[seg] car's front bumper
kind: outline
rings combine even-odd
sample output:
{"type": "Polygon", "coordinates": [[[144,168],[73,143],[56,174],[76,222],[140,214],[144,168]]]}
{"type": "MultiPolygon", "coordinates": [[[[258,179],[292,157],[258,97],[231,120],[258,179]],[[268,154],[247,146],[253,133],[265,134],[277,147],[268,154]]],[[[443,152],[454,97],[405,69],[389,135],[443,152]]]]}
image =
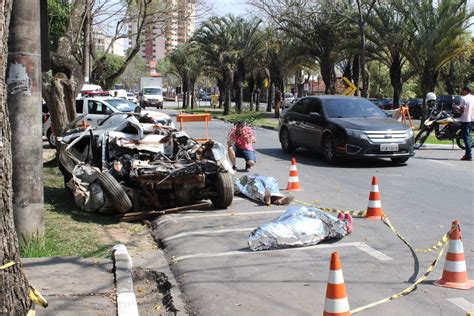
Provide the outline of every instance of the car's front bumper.
{"type": "Polygon", "coordinates": [[[347,137],[345,142],[337,146],[336,153],[339,156],[358,158],[393,158],[397,157],[402,158],[414,156],[414,138],[407,139],[404,143],[395,143],[388,142],[383,144],[371,143],[369,141],[353,137],[347,137]],[[394,144],[398,144],[398,150],[394,151],[385,151],[381,150],[381,145],[391,145],[394,144]]]}

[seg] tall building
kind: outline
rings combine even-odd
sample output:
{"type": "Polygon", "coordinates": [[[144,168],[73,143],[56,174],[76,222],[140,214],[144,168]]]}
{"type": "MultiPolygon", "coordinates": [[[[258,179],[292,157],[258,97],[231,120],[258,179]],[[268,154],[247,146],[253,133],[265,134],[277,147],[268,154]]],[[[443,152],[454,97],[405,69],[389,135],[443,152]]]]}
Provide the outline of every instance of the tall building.
{"type": "Polygon", "coordinates": [[[119,39],[114,41],[110,48],[109,47],[112,41],[113,37],[107,34],[103,31],[98,29],[94,29],[91,35],[91,40],[94,42],[96,50],[104,52],[109,49],[108,53],[115,55],[124,57],[126,51],[123,39],[119,39]]]}
{"type": "MultiPolygon", "coordinates": [[[[158,22],[148,21],[141,35],[142,41],[140,52],[143,59],[150,65],[156,65],[156,62],[164,58],[180,44],[184,43],[189,40],[195,30],[195,11],[196,9],[195,0],[166,0],[166,4],[168,15],[165,22],[158,22]]],[[[136,40],[136,24],[129,24],[129,47],[134,47],[136,40]]]]}

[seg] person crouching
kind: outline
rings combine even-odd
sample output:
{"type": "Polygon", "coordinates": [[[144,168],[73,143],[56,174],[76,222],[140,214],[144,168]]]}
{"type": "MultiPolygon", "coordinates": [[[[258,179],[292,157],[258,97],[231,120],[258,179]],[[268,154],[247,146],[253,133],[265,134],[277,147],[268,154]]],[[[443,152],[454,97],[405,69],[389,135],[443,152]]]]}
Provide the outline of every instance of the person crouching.
{"type": "Polygon", "coordinates": [[[255,151],[252,144],[256,142],[255,134],[252,128],[248,126],[243,122],[237,122],[234,126],[230,132],[228,136],[228,153],[234,170],[236,170],[236,157],[245,159],[245,171],[248,172],[251,167],[255,165],[256,161],[256,156],[255,151]]]}

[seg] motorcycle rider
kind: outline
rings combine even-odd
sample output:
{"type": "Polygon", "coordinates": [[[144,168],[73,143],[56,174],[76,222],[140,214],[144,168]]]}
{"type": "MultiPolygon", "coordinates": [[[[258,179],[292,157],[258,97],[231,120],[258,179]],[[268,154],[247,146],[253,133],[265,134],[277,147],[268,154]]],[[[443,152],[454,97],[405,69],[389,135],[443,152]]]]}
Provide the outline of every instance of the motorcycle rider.
{"type": "Polygon", "coordinates": [[[462,111],[462,116],[460,117],[462,134],[465,145],[465,155],[460,160],[470,161],[472,160],[471,141],[470,133],[472,128],[472,123],[474,120],[474,95],[471,94],[471,85],[466,85],[461,89],[461,93],[462,97],[459,107],[462,111]]]}

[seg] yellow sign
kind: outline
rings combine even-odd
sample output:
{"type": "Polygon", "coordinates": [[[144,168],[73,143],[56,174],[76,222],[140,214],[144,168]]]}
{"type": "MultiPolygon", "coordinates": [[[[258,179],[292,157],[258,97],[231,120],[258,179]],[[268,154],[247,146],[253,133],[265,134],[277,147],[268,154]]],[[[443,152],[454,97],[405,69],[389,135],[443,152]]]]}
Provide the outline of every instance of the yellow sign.
{"type": "Polygon", "coordinates": [[[341,77],[348,86],[348,88],[344,91],[342,95],[347,96],[353,96],[355,93],[357,89],[357,87],[349,80],[345,77],[341,77]]]}
{"type": "Polygon", "coordinates": [[[265,79],[263,83],[265,89],[267,89],[269,87],[269,83],[268,79],[265,79]]]}

